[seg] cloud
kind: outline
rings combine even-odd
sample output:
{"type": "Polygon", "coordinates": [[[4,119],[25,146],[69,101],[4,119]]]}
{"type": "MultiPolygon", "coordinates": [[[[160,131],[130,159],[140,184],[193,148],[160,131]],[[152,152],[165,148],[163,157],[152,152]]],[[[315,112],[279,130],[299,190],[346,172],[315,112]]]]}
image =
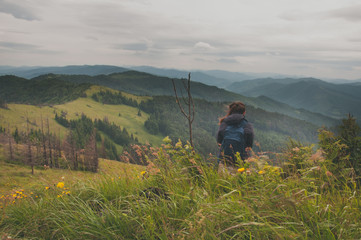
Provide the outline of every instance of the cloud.
{"type": "Polygon", "coordinates": [[[3,47],[7,49],[18,50],[22,51],[38,49],[39,47],[37,45],[27,44],[20,43],[8,42],[1,41],[0,43],[0,47],[3,47]]]}
{"type": "Polygon", "coordinates": [[[61,51],[44,49],[37,45],[22,43],[18,43],[10,42],[0,41],[0,50],[3,52],[22,53],[40,54],[45,55],[53,55],[57,54],[62,53],[61,51]]]}
{"type": "Polygon", "coordinates": [[[279,15],[279,19],[280,18],[284,20],[291,21],[298,21],[306,19],[308,16],[309,15],[305,13],[298,10],[292,10],[290,11],[284,12],[279,15]]]}
{"type": "Polygon", "coordinates": [[[119,44],[115,46],[115,48],[120,49],[132,51],[144,51],[148,50],[148,47],[146,43],[131,43],[127,44],[119,44]]]}
{"type": "Polygon", "coordinates": [[[26,21],[40,20],[39,18],[26,7],[18,5],[12,2],[9,2],[5,0],[0,0],[0,12],[1,12],[12,15],[14,17],[19,19],[28,20],[26,21]]]}
{"type": "Polygon", "coordinates": [[[202,50],[210,50],[214,48],[208,43],[202,42],[201,42],[197,42],[194,46],[195,49],[202,50]]]}
{"type": "Polygon", "coordinates": [[[220,58],[222,59],[218,59],[217,62],[224,63],[240,63],[236,60],[231,58],[220,58]]]}
{"type": "Polygon", "coordinates": [[[323,14],[326,18],[341,18],[345,20],[353,22],[357,21],[361,21],[361,4],[359,5],[357,5],[341,8],[328,11],[323,14]]]}
{"type": "Polygon", "coordinates": [[[355,37],[353,38],[352,38],[347,39],[351,42],[357,42],[355,43],[360,42],[361,42],[361,37],[355,37]]]}

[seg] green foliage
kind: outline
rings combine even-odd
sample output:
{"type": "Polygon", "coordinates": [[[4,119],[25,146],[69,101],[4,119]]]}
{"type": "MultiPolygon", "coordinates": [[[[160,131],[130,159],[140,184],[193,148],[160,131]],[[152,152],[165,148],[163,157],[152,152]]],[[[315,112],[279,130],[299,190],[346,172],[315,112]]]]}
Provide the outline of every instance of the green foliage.
{"type": "Polygon", "coordinates": [[[121,128],[113,123],[111,125],[107,119],[102,120],[98,119],[95,119],[94,124],[96,128],[104,133],[117,144],[123,146],[127,146],[132,143],[136,142],[132,135],[130,135],[126,129],[126,128],[121,129],[121,128]]]}
{"type": "Polygon", "coordinates": [[[91,119],[86,116],[83,113],[80,119],[74,120],[70,120],[69,123],[69,127],[73,134],[74,140],[78,149],[82,149],[86,147],[85,146],[94,129],[94,125],[91,119]]]}
{"type": "Polygon", "coordinates": [[[357,176],[361,177],[361,137],[360,132],[361,134],[361,129],[357,123],[355,118],[353,117],[349,114],[347,118],[342,120],[342,125],[339,126],[339,137],[341,144],[345,144],[348,148],[347,149],[351,166],[355,169],[357,176]]]}
{"type": "Polygon", "coordinates": [[[102,147],[104,146],[105,155],[104,153],[103,157],[111,160],[115,160],[119,161],[120,159],[118,155],[118,152],[114,143],[107,138],[104,138],[103,142],[102,143],[102,147]]]}
{"type": "Polygon", "coordinates": [[[325,129],[321,129],[319,135],[319,144],[325,153],[327,159],[328,159],[330,167],[335,174],[339,177],[346,174],[348,175],[354,173],[359,182],[361,177],[361,141],[360,132],[361,130],[356,121],[357,120],[350,115],[348,115],[348,118],[342,120],[342,124],[338,128],[338,133],[337,135],[325,129]]]}
{"type": "Polygon", "coordinates": [[[150,133],[155,135],[159,133],[159,128],[158,121],[156,120],[159,120],[155,118],[154,115],[152,115],[145,121],[144,125],[145,127],[148,131],[150,133]]]}
{"type": "Polygon", "coordinates": [[[13,134],[12,134],[14,139],[16,143],[19,143],[21,139],[21,136],[20,136],[18,128],[16,128],[13,134]]]}
{"type": "Polygon", "coordinates": [[[134,100],[126,97],[121,94],[120,92],[114,93],[108,90],[106,91],[102,91],[95,93],[91,96],[92,99],[98,102],[100,102],[104,104],[119,105],[123,104],[126,105],[130,106],[137,107],[138,105],[137,101],[134,100]]]}

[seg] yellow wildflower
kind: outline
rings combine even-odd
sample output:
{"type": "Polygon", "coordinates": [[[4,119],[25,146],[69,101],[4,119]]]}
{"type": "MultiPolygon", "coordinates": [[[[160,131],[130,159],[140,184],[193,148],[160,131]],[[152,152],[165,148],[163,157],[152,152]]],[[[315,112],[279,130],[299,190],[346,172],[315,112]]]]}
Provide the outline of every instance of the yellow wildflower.
{"type": "Polygon", "coordinates": [[[143,171],[140,173],[143,177],[147,172],[146,171],[143,171]]]}
{"type": "Polygon", "coordinates": [[[59,182],[56,187],[59,188],[64,188],[64,182],[59,182]]]}
{"type": "Polygon", "coordinates": [[[179,139],[175,146],[177,148],[182,148],[182,143],[180,139],[179,139]]]}
{"type": "Polygon", "coordinates": [[[266,173],[262,170],[258,172],[258,174],[262,174],[266,173]]]}
{"type": "Polygon", "coordinates": [[[238,171],[240,173],[244,172],[245,170],[245,168],[239,168],[238,171]]]}
{"type": "Polygon", "coordinates": [[[170,136],[166,136],[163,140],[164,143],[171,143],[172,142],[170,138],[168,137],[170,136]]]}
{"type": "Polygon", "coordinates": [[[50,187],[45,187],[46,190],[50,189],[48,188],[50,187]]]}

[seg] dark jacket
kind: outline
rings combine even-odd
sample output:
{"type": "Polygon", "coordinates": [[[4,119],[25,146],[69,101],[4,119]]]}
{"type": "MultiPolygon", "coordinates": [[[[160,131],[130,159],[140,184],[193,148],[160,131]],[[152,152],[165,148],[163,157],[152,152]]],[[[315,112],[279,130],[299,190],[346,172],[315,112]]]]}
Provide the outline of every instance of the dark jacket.
{"type": "Polygon", "coordinates": [[[254,146],[253,145],[253,141],[254,137],[253,126],[245,119],[243,114],[232,114],[225,118],[221,124],[218,131],[217,136],[217,143],[222,144],[224,137],[225,129],[230,125],[237,125],[241,123],[242,121],[246,121],[244,128],[245,148],[254,146]]]}

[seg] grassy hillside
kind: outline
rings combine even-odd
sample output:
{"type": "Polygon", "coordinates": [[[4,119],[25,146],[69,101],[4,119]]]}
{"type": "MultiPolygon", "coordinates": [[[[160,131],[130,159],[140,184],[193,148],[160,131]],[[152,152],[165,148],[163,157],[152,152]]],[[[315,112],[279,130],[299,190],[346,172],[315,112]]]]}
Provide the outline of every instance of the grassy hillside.
{"type": "MultiPolygon", "coordinates": [[[[67,112],[67,119],[76,119],[80,117],[82,113],[92,119],[101,119],[108,118],[109,122],[113,122],[117,125],[127,129],[131,133],[139,139],[143,143],[148,142],[157,145],[161,142],[161,136],[156,136],[148,133],[144,127],[144,122],[148,119],[149,115],[143,112],[139,117],[137,108],[124,105],[104,105],[91,99],[90,97],[82,98],[62,104],[50,106],[38,106],[19,104],[8,104],[8,109],[4,109],[0,108],[0,125],[6,128],[10,127],[11,131],[17,127],[19,130],[26,131],[26,119],[28,118],[30,123],[30,127],[36,129],[41,128],[41,117],[45,125],[45,120],[49,118],[49,123],[51,132],[59,133],[63,137],[67,129],[57,123],[54,119],[56,113],[67,112]]],[[[93,93],[103,90],[110,90],[103,87],[93,86],[85,92],[89,96],[93,93]]],[[[138,101],[146,101],[149,97],[140,97],[128,94],[127,97],[133,97],[138,101]]]]}

